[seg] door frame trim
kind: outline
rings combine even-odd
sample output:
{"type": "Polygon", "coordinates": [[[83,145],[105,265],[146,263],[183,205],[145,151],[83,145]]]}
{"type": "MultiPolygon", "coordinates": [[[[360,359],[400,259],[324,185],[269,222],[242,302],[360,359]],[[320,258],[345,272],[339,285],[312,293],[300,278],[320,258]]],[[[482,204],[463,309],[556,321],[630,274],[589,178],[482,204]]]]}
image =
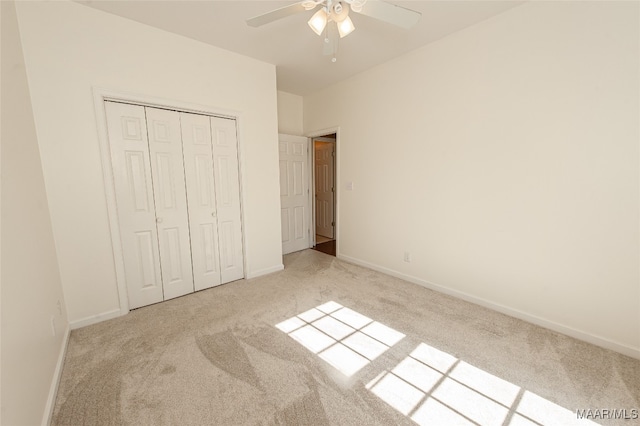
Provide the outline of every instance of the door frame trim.
{"type": "Polygon", "coordinates": [[[310,224],[313,231],[313,246],[316,246],[315,231],[316,226],[315,207],[315,151],[313,142],[313,138],[317,138],[332,134],[336,134],[335,145],[335,157],[334,164],[335,168],[334,172],[335,176],[334,186],[335,190],[334,195],[334,205],[335,213],[334,218],[335,224],[334,233],[336,245],[336,257],[340,256],[340,197],[341,193],[340,152],[340,126],[336,126],[305,133],[310,140],[311,162],[313,169],[313,173],[310,173],[310,187],[314,190],[312,198],[312,212],[313,222],[310,224]]]}
{"type": "MultiPolygon", "coordinates": [[[[92,87],[94,106],[103,176],[108,220],[119,303],[119,316],[126,315],[129,311],[129,303],[124,268],[124,261],[117,210],[113,172],[108,134],[105,101],[110,101],[198,114],[232,119],[236,120],[236,127],[238,147],[238,168],[240,195],[240,206],[243,252],[243,263],[244,277],[247,278],[247,259],[244,204],[245,206],[243,176],[244,153],[243,144],[244,127],[243,112],[226,108],[167,99],[147,95],[124,92],[98,87],[92,87]]],[[[94,322],[100,322],[99,318],[94,322]]]]}

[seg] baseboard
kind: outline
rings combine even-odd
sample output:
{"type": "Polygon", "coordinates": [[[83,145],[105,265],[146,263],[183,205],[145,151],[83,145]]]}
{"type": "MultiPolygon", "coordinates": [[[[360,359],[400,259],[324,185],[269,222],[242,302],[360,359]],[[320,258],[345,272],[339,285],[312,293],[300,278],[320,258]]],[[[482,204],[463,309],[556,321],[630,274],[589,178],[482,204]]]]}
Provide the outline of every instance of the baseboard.
{"type": "Polygon", "coordinates": [[[284,266],[283,264],[279,264],[272,267],[262,269],[257,271],[249,272],[247,274],[246,279],[250,279],[277,272],[284,270],[284,266]]]}
{"type": "Polygon", "coordinates": [[[566,335],[640,360],[640,349],[635,348],[595,335],[588,333],[512,308],[447,287],[440,285],[406,274],[345,255],[339,254],[338,258],[347,262],[368,268],[424,287],[429,289],[455,297],[531,323],[566,335]]]}
{"type": "MultiPolygon", "coordinates": [[[[119,317],[128,313],[126,310],[121,310],[120,308],[109,311],[70,322],[70,329],[73,330],[107,320],[119,317]]],[[[263,269],[256,271],[247,273],[247,279],[255,278],[261,276],[280,271],[284,269],[283,263],[272,267],[263,269]]]]}
{"type": "Polygon", "coordinates": [[[70,326],[71,330],[73,330],[90,325],[94,324],[121,316],[127,313],[118,308],[114,310],[109,311],[70,322],[70,326]]]}
{"type": "Polygon", "coordinates": [[[65,330],[63,339],[51,384],[49,393],[43,415],[42,424],[43,426],[47,426],[50,424],[53,413],[58,388],[61,377],[64,362],[66,355],[71,329],[68,325],[65,330]]]}

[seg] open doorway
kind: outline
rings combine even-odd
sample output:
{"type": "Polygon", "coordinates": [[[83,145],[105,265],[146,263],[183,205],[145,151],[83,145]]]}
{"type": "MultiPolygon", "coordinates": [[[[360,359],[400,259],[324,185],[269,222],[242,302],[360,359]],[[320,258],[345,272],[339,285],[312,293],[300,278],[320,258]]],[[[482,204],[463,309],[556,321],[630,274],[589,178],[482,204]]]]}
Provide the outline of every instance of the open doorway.
{"type": "Polygon", "coordinates": [[[315,244],[314,249],[336,257],[336,142],[336,133],[326,135],[312,138],[313,153],[314,187],[315,237],[315,244]]]}

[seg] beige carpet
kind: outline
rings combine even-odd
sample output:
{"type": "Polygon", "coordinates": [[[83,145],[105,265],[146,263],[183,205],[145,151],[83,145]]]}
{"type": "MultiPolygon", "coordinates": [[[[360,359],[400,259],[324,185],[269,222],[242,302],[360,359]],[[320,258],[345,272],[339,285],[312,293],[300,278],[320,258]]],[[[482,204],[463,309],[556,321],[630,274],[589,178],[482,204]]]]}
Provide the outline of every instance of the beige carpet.
{"type": "MultiPolygon", "coordinates": [[[[244,280],[133,311],[125,316],[72,332],[52,421],[53,425],[302,425],[479,424],[483,425],[570,424],[587,425],[589,420],[577,420],[576,409],[600,418],[604,409],[616,409],[619,416],[633,417],[633,409],[640,408],[640,362],[477,306],[339,260],[319,252],[309,250],[285,256],[285,271],[256,279],[244,280]]],[[[594,419],[598,424],[638,424],[638,420],[594,419]]]]}

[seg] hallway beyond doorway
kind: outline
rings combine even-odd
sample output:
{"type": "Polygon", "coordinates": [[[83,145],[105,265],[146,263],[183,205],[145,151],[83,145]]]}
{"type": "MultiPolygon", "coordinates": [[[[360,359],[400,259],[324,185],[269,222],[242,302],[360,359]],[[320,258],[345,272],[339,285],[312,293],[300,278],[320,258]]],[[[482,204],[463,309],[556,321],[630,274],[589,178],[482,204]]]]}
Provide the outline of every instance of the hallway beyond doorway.
{"type": "Polygon", "coordinates": [[[317,244],[316,245],[313,249],[335,257],[336,255],[336,242],[335,240],[332,240],[317,244]]]}

